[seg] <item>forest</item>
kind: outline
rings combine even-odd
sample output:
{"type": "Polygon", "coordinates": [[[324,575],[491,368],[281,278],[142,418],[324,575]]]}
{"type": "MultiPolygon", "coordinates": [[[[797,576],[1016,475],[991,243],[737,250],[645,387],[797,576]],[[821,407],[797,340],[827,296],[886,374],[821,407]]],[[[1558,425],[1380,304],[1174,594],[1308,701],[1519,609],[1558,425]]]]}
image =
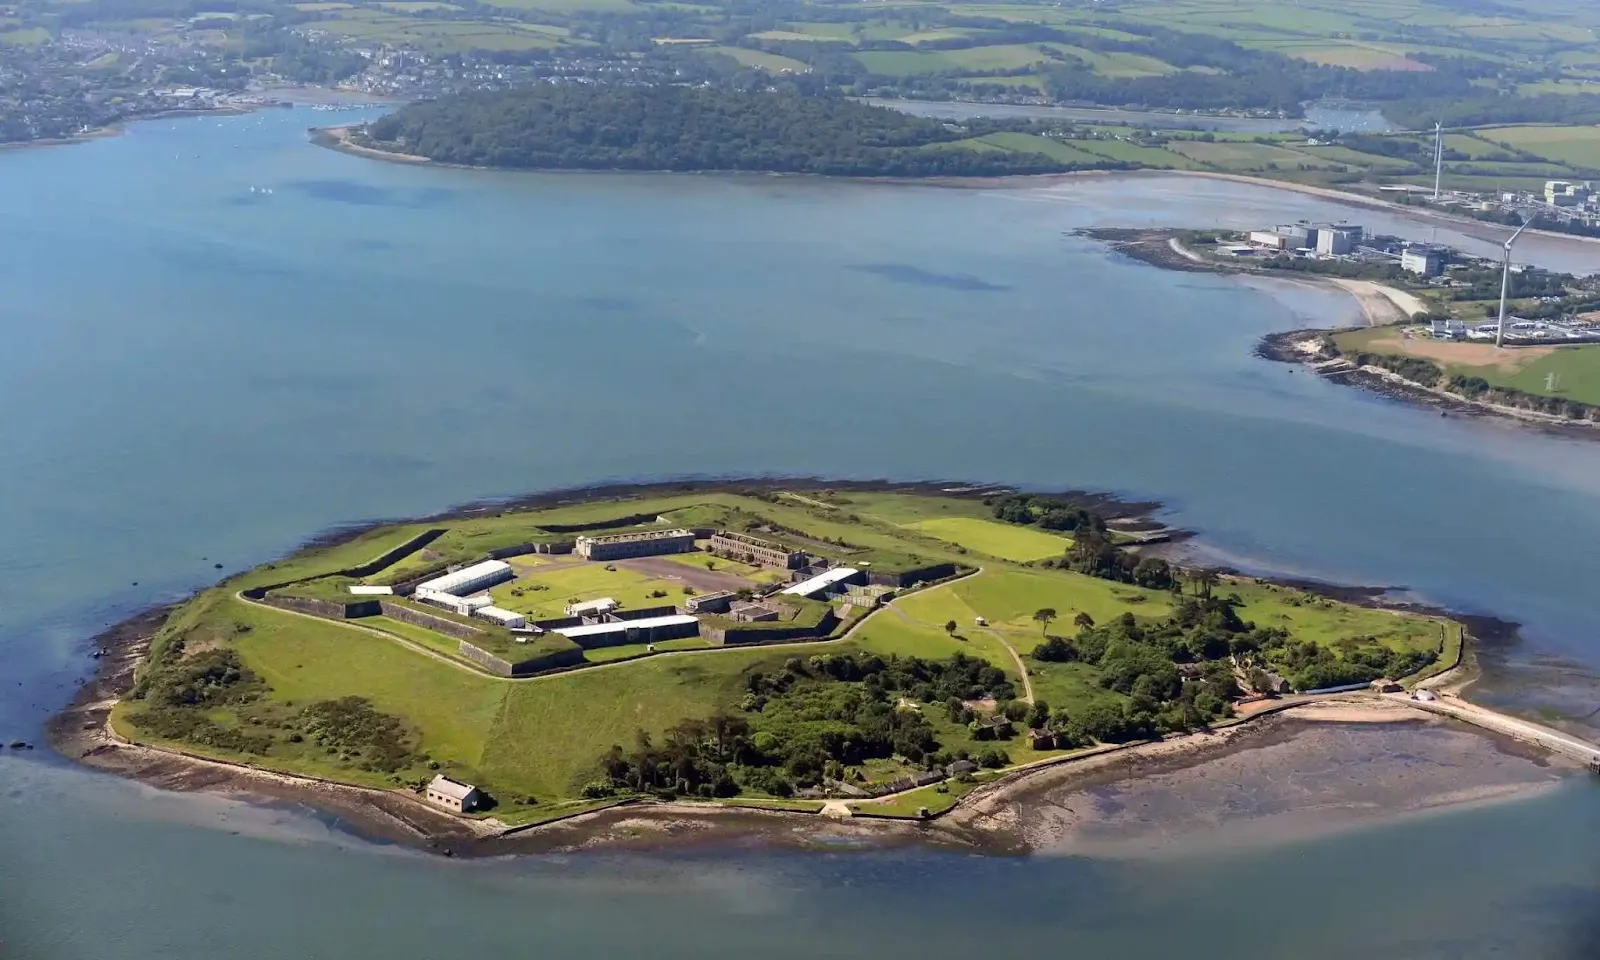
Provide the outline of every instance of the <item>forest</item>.
{"type": "Polygon", "coordinates": [[[532,88],[462,94],[409,105],[369,125],[361,142],[376,147],[461,165],[542,169],[705,171],[752,171],[867,176],[963,176],[1053,172],[1077,168],[1036,153],[970,149],[957,142],[972,136],[972,130],[835,97],[809,97],[777,92],[747,93],[706,88],[541,84],[532,88]]]}

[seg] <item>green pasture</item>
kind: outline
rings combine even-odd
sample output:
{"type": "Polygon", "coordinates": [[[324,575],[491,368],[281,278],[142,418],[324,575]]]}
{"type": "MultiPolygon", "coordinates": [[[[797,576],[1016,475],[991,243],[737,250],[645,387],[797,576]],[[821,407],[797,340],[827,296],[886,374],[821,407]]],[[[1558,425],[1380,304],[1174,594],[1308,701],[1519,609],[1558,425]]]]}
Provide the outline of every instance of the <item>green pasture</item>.
{"type": "Polygon", "coordinates": [[[990,520],[958,517],[922,521],[910,524],[913,529],[974,551],[1007,560],[1023,562],[1061,556],[1070,545],[1070,540],[1034,528],[990,520]]]}
{"type": "Polygon", "coordinates": [[[1174,169],[1198,169],[1201,165],[1190,158],[1168,149],[1131,143],[1126,141],[1109,139],[1066,140],[1078,149],[1115,161],[1133,163],[1155,168],[1174,169]]]}
{"type": "Polygon", "coordinates": [[[497,606],[523,613],[534,619],[544,619],[564,616],[564,609],[569,603],[612,597],[626,610],[681,603],[685,597],[682,583],[650,577],[625,567],[601,563],[573,562],[542,565],[513,581],[494,587],[490,592],[497,606]],[[657,592],[663,593],[658,597],[649,596],[657,592]]]}
{"type": "Polygon", "coordinates": [[[1600,168],[1600,126],[1543,126],[1531,125],[1482,129],[1474,132],[1483,139],[1503,143],[1520,150],[1525,150],[1555,163],[1586,168],[1600,168]]]}
{"type": "Polygon", "coordinates": [[[1173,141],[1168,148],[1198,162],[1224,170],[1254,171],[1280,167],[1294,168],[1301,164],[1315,164],[1315,158],[1296,151],[1268,144],[1187,141],[1183,142],[1173,141]]]}

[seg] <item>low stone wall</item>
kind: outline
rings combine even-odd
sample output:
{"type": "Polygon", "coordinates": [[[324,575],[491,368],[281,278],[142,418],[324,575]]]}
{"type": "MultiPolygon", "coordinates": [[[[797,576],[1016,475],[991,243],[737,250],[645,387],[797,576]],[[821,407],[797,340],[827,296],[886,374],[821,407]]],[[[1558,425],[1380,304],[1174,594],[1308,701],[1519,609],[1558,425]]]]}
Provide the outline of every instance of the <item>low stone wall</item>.
{"type": "Polygon", "coordinates": [[[610,615],[613,619],[619,621],[625,621],[675,615],[679,612],[675,606],[669,604],[660,606],[627,610],[613,610],[610,615]]]}
{"type": "Polygon", "coordinates": [[[916,583],[926,583],[947,578],[956,574],[957,570],[955,563],[946,562],[899,573],[887,573],[873,570],[868,576],[868,582],[875,585],[894,587],[904,587],[916,583]]]}
{"type": "Polygon", "coordinates": [[[351,619],[375,615],[380,612],[380,605],[378,601],[370,599],[345,603],[322,599],[276,595],[269,592],[261,598],[255,598],[268,605],[330,619],[351,619]]]}
{"type": "Polygon", "coordinates": [[[510,662],[479,647],[464,638],[459,645],[458,651],[461,656],[474,662],[491,672],[503,676],[526,676],[557,669],[573,667],[584,663],[583,651],[577,648],[543,654],[514,663],[510,662]]]}
{"type": "Polygon", "coordinates": [[[405,604],[386,599],[377,601],[382,614],[391,618],[439,632],[458,639],[469,639],[484,632],[466,624],[441,616],[437,616],[417,609],[405,604]]]}
{"type": "Polygon", "coordinates": [[[750,645],[826,638],[840,622],[831,607],[815,626],[797,626],[779,623],[769,625],[763,622],[758,626],[736,629],[712,626],[704,626],[701,634],[714,643],[725,645],[750,645]]]}

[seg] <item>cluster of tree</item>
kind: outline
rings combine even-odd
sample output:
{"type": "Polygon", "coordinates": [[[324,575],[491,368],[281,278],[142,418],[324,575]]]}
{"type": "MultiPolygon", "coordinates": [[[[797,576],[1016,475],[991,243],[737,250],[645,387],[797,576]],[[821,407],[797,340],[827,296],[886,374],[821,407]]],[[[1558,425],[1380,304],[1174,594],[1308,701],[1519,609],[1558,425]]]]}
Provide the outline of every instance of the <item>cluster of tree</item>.
{"type": "Polygon", "coordinates": [[[1529,393],[1521,390],[1491,384],[1479,376],[1452,375],[1445,384],[1446,389],[1471,399],[1535,411],[1571,420],[1600,420],[1600,407],[1559,397],[1529,393]]]}
{"type": "Polygon", "coordinates": [[[1183,597],[1172,616],[1144,625],[1129,613],[1099,627],[1085,614],[1079,614],[1075,637],[1049,636],[1030,655],[1042,662],[1085,662],[1099,667],[1102,686],[1127,696],[1126,709],[1120,712],[1111,706],[1057,723],[1069,738],[1114,741],[1164,732],[1194,729],[1230,713],[1229,701],[1240,694],[1230,658],[1236,652],[1257,648],[1268,634],[1240,620],[1230,600],[1208,597],[1183,597]],[[1196,665],[1186,678],[1178,664],[1196,665]]]}
{"type": "Polygon", "coordinates": [[[1158,590],[1172,589],[1178,584],[1173,569],[1167,561],[1156,557],[1140,557],[1112,543],[1102,530],[1081,530],[1076,533],[1072,544],[1059,561],[1043,561],[1044,566],[1056,565],[1081,574],[1158,590]]]}
{"type": "Polygon", "coordinates": [[[1313,690],[1368,682],[1381,678],[1398,678],[1414,673],[1433,661],[1437,655],[1434,651],[1392,650],[1373,637],[1350,638],[1340,644],[1342,650],[1336,654],[1332,648],[1307,640],[1294,640],[1281,630],[1273,632],[1259,648],[1260,656],[1280,670],[1298,690],[1313,690]]]}
{"type": "Polygon", "coordinates": [[[452,163],[503,167],[698,171],[739,170],[848,175],[984,175],[1057,171],[1071,167],[1037,153],[968,150],[953,143],[971,134],[936,121],[834,97],[810,97],[778,92],[749,93],[679,86],[542,84],[518,90],[467,93],[409,105],[367,126],[366,137],[373,144],[452,163]]]}
{"type": "Polygon", "coordinates": [[[1600,124],[1600,94],[1582,93],[1578,94],[1542,94],[1527,96],[1509,94],[1466,97],[1424,97],[1405,100],[1384,107],[1384,115],[1399,126],[1410,129],[1430,128],[1436,121],[1450,127],[1484,126],[1515,123],[1600,124]]]}
{"type": "Polygon", "coordinates": [[[1349,359],[1357,366],[1377,366],[1390,371],[1408,380],[1430,387],[1437,386],[1443,376],[1443,370],[1431,361],[1422,358],[1394,355],[1358,352],[1349,359]]]}
{"type": "Polygon", "coordinates": [[[1409,276],[1397,263],[1370,263],[1341,260],[1311,259],[1285,254],[1262,259],[1259,263],[1266,269],[1357,279],[1396,282],[1407,280],[1409,276]]]}
{"type": "Polygon", "coordinates": [[[1007,494],[984,499],[995,518],[1010,523],[1039,526],[1044,529],[1059,531],[1083,531],[1104,534],[1106,527],[1105,520],[1077,503],[1048,495],[1024,494],[1007,494]]]}
{"type": "MultiPolygon", "coordinates": [[[[1510,274],[1507,292],[1510,298],[1516,299],[1567,296],[1567,285],[1576,279],[1569,274],[1536,269],[1527,269],[1510,274]]],[[[1492,300],[1498,298],[1504,277],[1502,269],[1498,266],[1486,266],[1452,273],[1460,285],[1449,288],[1448,292],[1452,300],[1473,301],[1492,300]]]]}
{"type": "Polygon", "coordinates": [[[641,730],[631,751],[615,745],[600,761],[600,778],[585,787],[586,795],[603,796],[626,792],[713,797],[734,795],[746,789],[782,797],[828,778],[843,779],[846,769],[871,760],[897,756],[930,766],[948,763],[953,757],[941,751],[933,730],[920,711],[903,706],[902,699],[938,703],[984,697],[1011,699],[1016,692],[1002,671],[986,661],[961,655],[943,661],[857,654],[789,658],[781,671],[750,673],[738,712],[679,723],[657,741],[641,730]]]}

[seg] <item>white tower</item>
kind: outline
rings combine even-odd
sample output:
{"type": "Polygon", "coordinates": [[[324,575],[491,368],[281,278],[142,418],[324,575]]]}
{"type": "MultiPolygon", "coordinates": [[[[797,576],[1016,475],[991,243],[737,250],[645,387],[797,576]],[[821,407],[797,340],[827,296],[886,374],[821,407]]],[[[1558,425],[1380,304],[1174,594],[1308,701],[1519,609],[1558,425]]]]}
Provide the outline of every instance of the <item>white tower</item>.
{"type": "Polygon", "coordinates": [[[1502,347],[1508,322],[1507,305],[1512,248],[1514,243],[1531,222],[1531,218],[1521,225],[1503,245],[1503,271],[1498,324],[1496,335],[1496,348],[1502,347]]]}
{"type": "Polygon", "coordinates": [[[1433,197],[1434,202],[1439,199],[1442,173],[1442,124],[1436,122],[1435,160],[1436,170],[1433,197]]]}

